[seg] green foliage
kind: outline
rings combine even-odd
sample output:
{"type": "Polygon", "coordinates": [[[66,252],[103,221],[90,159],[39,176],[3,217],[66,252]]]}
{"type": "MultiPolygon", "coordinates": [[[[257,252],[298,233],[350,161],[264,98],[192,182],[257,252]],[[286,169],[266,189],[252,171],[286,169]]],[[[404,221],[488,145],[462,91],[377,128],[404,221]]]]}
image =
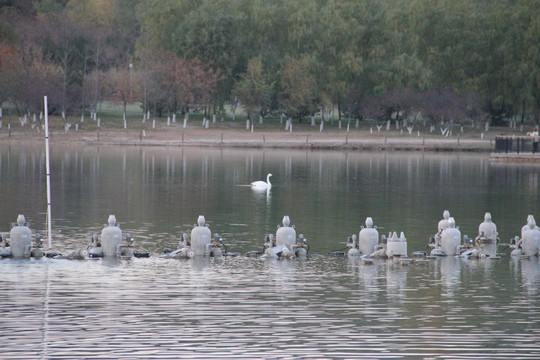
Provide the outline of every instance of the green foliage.
{"type": "Polygon", "coordinates": [[[263,72],[263,67],[261,57],[255,57],[249,61],[246,74],[242,76],[240,80],[236,83],[234,91],[235,97],[240,100],[249,117],[257,110],[262,114],[268,113],[272,105],[272,84],[269,83],[263,72]]]}
{"type": "Polygon", "coordinates": [[[315,98],[314,94],[315,90],[315,81],[313,77],[310,73],[310,60],[305,57],[299,59],[291,58],[285,59],[283,66],[283,71],[281,72],[280,87],[278,98],[280,104],[284,112],[287,116],[301,120],[304,117],[315,112],[316,108],[315,98]]]}
{"type": "MultiPolygon", "coordinates": [[[[408,106],[436,113],[412,94],[453,99],[452,104],[460,104],[474,94],[472,113],[481,118],[481,109],[487,109],[494,120],[503,122],[510,117],[540,121],[540,2],[528,0],[392,0],[272,0],[1,0],[0,5],[0,42],[41,49],[44,53],[45,67],[63,73],[63,93],[74,92],[74,97],[57,101],[64,108],[71,108],[80,91],[82,107],[89,102],[95,106],[106,97],[100,78],[112,68],[125,71],[128,66],[141,77],[144,100],[166,108],[197,106],[218,108],[238,96],[249,113],[265,113],[275,108],[299,119],[322,108],[338,107],[342,113],[360,118],[392,112],[389,99],[409,98],[408,106]],[[190,96],[196,104],[187,104],[184,88],[187,81],[175,80],[175,91],[170,85],[148,84],[162,62],[149,60],[148,54],[172,54],[183,64],[199,64],[197,77],[205,85],[191,84],[200,94],[190,96]],[[65,24],[70,24],[71,31],[59,32],[65,24]]],[[[444,112],[451,117],[461,116],[465,113],[452,110],[444,112]]],[[[12,97],[19,92],[12,89],[2,91],[12,97]]]]}
{"type": "Polygon", "coordinates": [[[65,4],[64,5],[62,1],[54,0],[40,0],[36,2],[35,6],[36,10],[39,14],[56,13],[60,13],[62,10],[65,4]]]}

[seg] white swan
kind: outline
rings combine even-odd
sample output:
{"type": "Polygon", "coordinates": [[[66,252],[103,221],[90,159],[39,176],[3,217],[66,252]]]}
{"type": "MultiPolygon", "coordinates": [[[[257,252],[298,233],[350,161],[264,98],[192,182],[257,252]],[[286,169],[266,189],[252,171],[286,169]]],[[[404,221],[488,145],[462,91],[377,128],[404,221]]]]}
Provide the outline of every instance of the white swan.
{"type": "Polygon", "coordinates": [[[270,189],[271,187],[270,178],[272,175],[270,172],[267,176],[267,180],[266,182],[262,181],[256,181],[251,183],[251,187],[254,189],[259,190],[270,189]]]}

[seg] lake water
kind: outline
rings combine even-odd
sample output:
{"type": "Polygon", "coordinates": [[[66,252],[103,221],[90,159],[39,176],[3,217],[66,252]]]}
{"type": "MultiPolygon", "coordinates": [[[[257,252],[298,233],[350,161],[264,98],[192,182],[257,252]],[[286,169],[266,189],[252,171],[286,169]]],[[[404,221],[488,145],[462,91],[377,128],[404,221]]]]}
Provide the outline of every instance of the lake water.
{"type": "MultiPolygon", "coordinates": [[[[151,258],[126,261],[0,260],[0,298],[0,359],[164,359],[229,358],[262,359],[335,358],[532,359],[540,358],[540,264],[538,259],[512,259],[506,250],[500,260],[467,260],[450,257],[408,266],[381,259],[371,266],[345,257],[329,257],[327,252],[344,248],[348,236],[359,231],[367,216],[372,216],[381,234],[404,231],[410,252],[425,249],[445,209],[449,209],[462,233],[475,237],[486,210],[492,214],[503,243],[519,233],[529,213],[539,218],[539,166],[492,163],[486,154],[362,152],[329,152],[159,147],[51,147],[53,250],[63,252],[87,246],[91,235],[100,232],[109,214],[115,214],[124,231],[135,237],[136,248],[152,252],[151,258]],[[215,259],[172,260],[157,257],[164,249],[176,249],[181,232],[189,232],[201,213],[213,231],[221,234],[230,251],[242,255],[215,259]],[[241,256],[250,250],[261,250],[265,234],[274,232],[284,215],[290,216],[292,225],[309,240],[311,257],[304,261],[276,261],[241,256]],[[269,193],[255,193],[246,185],[255,180],[264,180],[271,171],[273,187],[269,193]]],[[[0,145],[0,232],[7,233],[20,212],[25,215],[33,231],[46,235],[45,149],[26,145],[0,145]]]]}

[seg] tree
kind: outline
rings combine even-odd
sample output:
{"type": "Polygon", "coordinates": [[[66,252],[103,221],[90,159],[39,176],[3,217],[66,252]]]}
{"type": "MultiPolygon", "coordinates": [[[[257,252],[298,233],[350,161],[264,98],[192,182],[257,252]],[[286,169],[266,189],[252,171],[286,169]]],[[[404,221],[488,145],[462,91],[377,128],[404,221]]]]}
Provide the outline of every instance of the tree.
{"type": "Polygon", "coordinates": [[[500,59],[495,74],[495,81],[489,83],[489,97],[494,108],[505,109],[508,114],[510,109],[514,109],[519,115],[522,126],[527,117],[535,117],[536,123],[540,120],[538,116],[540,97],[540,21],[535,13],[540,11],[540,6],[537,2],[517,1],[502,7],[494,7],[491,23],[496,24],[499,31],[494,36],[495,58],[500,59]]]}
{"type": "Polygon", "coordinates": [[[104,95],[101,91],[105,87],[100,83],[103,73],[114,67],[123,67],[132,62],[135,45],[135,40],[139,34],[138,30],[139,24],[135,13],[141,0],[70,0],[66,7],[65,14],[71,21],[78,24],[85,31],[86,39],[84,46],[80,48],[81,56],[80,63],[87,80],[85,84],[89,88],[89,74],[93,75],[91,98],[93,111],[97,111],[100,105],[104,95]]]}
{"type": "Polygon", "coordinates": [[[79,102],[83,81],[84,75],[82,71],[84,67],[82,55],[86,42],[80,27],[61,14],[52,14],[42,17],[41,25],[43,30],[41,34],[43,43],[45,44],[44,51],[51,60],[56,64],[61,72],[61,80],[59,92],[60,98],[55,100],[59,103],[62,114],[66,114],[69,109],[74,107],[79,102]]]}
{"type": "Polygon", "coordinates": [[[247,113],[248,118],[251,119],[251,117],[256,110],[262,113],[270,107],[271,99],[271,86],[265,78],[263,71],[262,61],[260,57],[251,58],[247,67],[247,72],[242,76],[240,80],[235,86],[234,94],[241,102],[247,113]]]}
{"type": "Polygon", "coordinates": [[[466,117],[468,108],[467,98],[458,94],[452,89],[438,89],[434,90],[429,90],[422,94],[423,103],[421,106],[424,116],[431,119],[442,127],[448,131],[451,131],[455,123],[466,117]]]}
{"type": "Polygon", "coordinates": [[[3,102],[11,98],[12,97],[17,75],[21,70],[21,65],[19,61],[17,51],[14,45],[5,42],[0,44],[0,113],[3,102]]]}
{"type": "Polygon", "coordinates": [[[113,68],[108,71],[105,77],[107,79],[108,93],[109,97],[114,101],[122,103],[123,107],[123,119],[125,124],[127,117],[127,104],[135,102],[139,97],[138,77],[131,72],[131,69],[121,69],[113,68]]]}
{"type": "Polygon", "coordinates": [[[212,93],[220,96],[222,102],[229,98],[233,84],[238,73],[244,70],[247,60],[245,53],[246,48],[242,42],[244,38],[239,30],[245,19],[239,6],[240,2],[224,0],[182,1],[153,1],[147,0],[141,4],[139,13],[143,34],[142,41],[139,42],[140,51],[149,47],[155,50],[171,51],[182,59],[198,61],[211,67],[213,71],[221,73],[219,88],[212,93]]]}
{"type": "Polygon", "coordinates": [[[162,51],[160,52],[145,52],[141,60],[141,65],[143,69],[143,93],[149,103],[153,105],[155,112],[160,113],[163,109],[174,112],[179,108],[187,112],[191,106],[206,108],[213,96],[220,78],[220,74],[208,65],[198,60],[183,60],[171,52],[162,51]]]}
{"type": "Polygon", "coordinates": [[[206,114],[206,110],[212,102],[219,85],[223,78],[221,74],[221,70],[213,68],[210,64],[205,63],[196,59],[194,59],[187,62],[187,66],[191,75],[191,84],[192,84],[189,97],[191,104],[197,105],[204,108],[206,114]]]}
{"type": "MultiPolygon", "coordinates": [[[[540,33],[539,2],[527,0],[502,0],[498,2],[462,0],[389,0],[385,1],[329,0],[270,1],[258,0],[5,0],[0,3],[0,42],[15,46],[21,68],[20,78],[40,82],[45,74],[30,74],[41,65],[47,70],[47,83],[34,84],[32,91],[55,85],[47,90],[54,109],[65,112],[74,109],[79,102],[83,111],[88,101],[96,111],[104,97],[102,79],[112,68],[125,69],[132,63],[143,76],[143,104],[170,111],[191,107],[216,109],[239,94],[250,112],[281,108],[296,117],[337,106],[339,115],[362,117],[377,98],[378,103],[427,91],[453,91],[460,96],[474,94],[490,112],[492,121],[504,122],[510,117],[520,117],[522,121],[540,117],[540,33]],[[173,54],[176,59],[150,59],[149,54],[173,54]],[[293,67],[306,77],[297,77],[289,71],[293,67]]],[[[21,108],[30,106],[30,88],[10,80],[10,88],[1,89],[3,99],[9,94],[21,108]]]]}
{"type": "Polygon", "coordinates": [[[58,107],[60,95],[58,91],[61,77],[59,69],[48,59],[44,57],[42,49],[36,45],[30,45],[19,49],[17,54],[20,59],[20,67],[17,68],[18,71],[13,75],[11,100],[16,107],[19,114],[25,114],[33,112],[39,112],[42,108],[43,96],[47,95],[52,99],[50,109],[52,113],[58,107]]]}
{"type": "Polygon", "coordinates": [[[309,65],[309,59],[305,58],[297,59],[291,58],[287,58],[284,62],[281,73],[280,84],[280,89],[278,95],[279,102],[285,114],[289,117],[295,118],[301,121],[304,116],[314,113],[317,108],[315,101],[314,88],[316,83],[310,72],[309,65]]]}

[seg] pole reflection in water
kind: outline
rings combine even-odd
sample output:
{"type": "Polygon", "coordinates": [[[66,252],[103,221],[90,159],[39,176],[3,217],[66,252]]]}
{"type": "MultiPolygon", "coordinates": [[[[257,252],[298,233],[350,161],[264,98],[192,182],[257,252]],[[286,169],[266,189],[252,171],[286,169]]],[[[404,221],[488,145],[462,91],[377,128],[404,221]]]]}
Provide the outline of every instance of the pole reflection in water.
{"type": "Polygon", "coordinates": [[[40,359],[48,359],[49,328],[49,313],[50,305],[49,307],[50,299],[50,272],[48,260],[44,263],[46,268],[45,275],[43,300],[42,315],[43,319],[43,323],[41,327],[42,338],[41,339],[41,350],[40,359]]]}

